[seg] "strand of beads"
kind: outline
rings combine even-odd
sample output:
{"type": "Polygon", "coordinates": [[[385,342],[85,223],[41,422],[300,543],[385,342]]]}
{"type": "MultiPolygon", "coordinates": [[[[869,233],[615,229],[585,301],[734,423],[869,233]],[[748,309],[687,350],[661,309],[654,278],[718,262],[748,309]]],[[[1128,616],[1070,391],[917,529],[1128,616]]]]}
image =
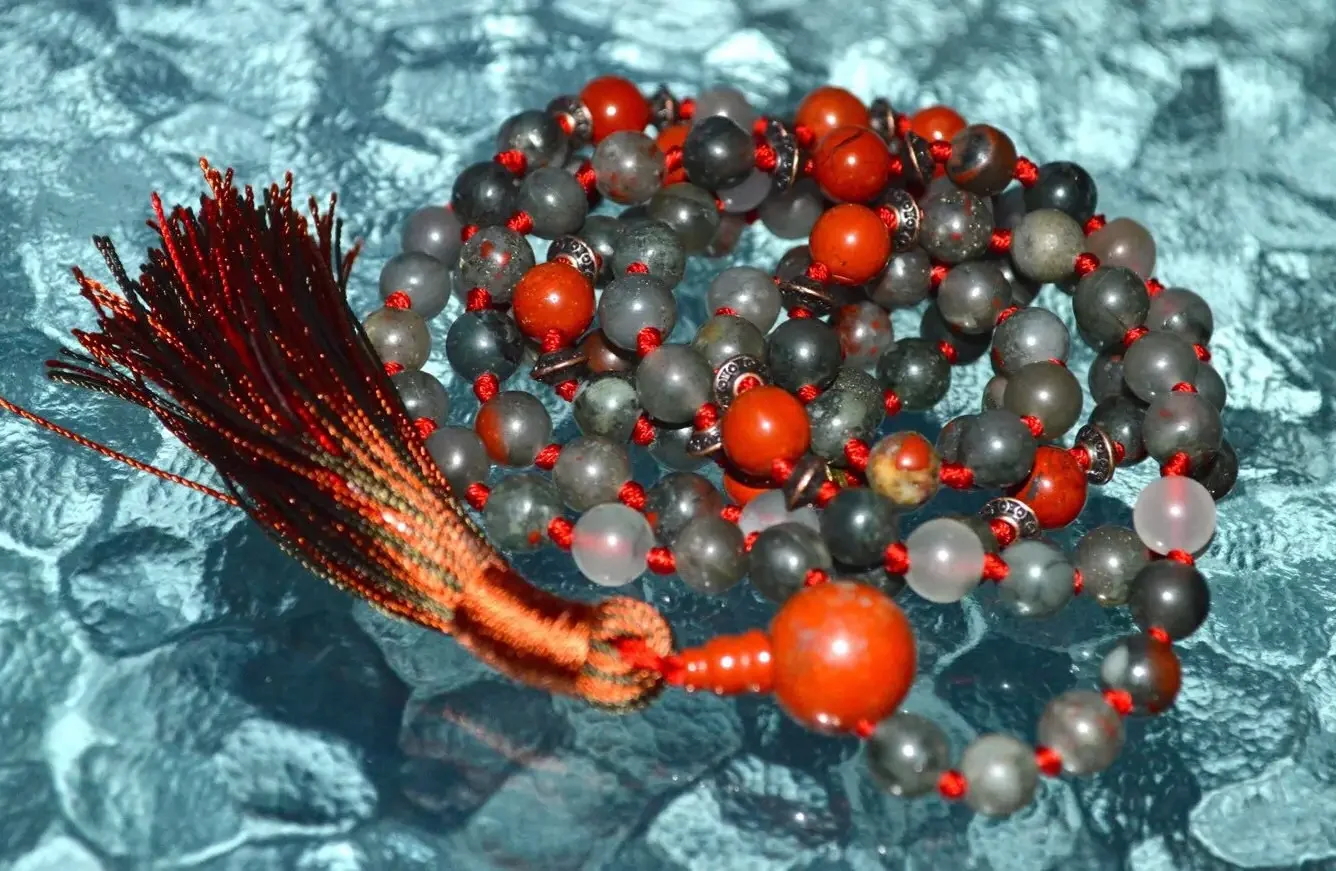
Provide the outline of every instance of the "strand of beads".
{"type": "Polygon", "coordinates": [[[907,117],[833,87],[805,97],[791,122],[759,116],[739,93],[723,87],[680,101],[663,87],[648,99],[628,81],[607,77],[503,124],[494,159],[468,167],[455,183],[450,208],[424,207],[408,219],[400,253],[381,274],[386,308],[367,319],[367,331],[453,488],[481,511],[489,535],[505,550],[561,546],[593,582],[617,587],[649,571],[677,575],[699,593],[720,594],[745,578],[780,607],[768,630],[720,638],[664,658],[628,641],[622,658],[690,691],[771,692],[790,715],[815,730],[868,737],[871,776],[896,795],[937,791],[986,813],[1007,814],[1029,802],[1041,775],[1093,773],[1111,763],[1122,745],[1122,716],[1163,711],[1178,692],[1179,666],[1171,646],[1205,621],[1210,594],[1192,559],[1214,532],[1215,502],[1232,488],[1238,465],[1220,427],[1224,385],[1208,363],[1212,316],[1200,296],[1153,279],[1154,241],[1138,223],[1097,215],[1095,182],[1074,163],[1033,164],[1000,131],[936,106],[907,117]],[[983,582],[997,583],[1002,604],[1022,617],[1048,618],[1082,592],[1109,606],[1128,604],[1141,631],[1110,651],[1101,670],[1104,692],[1079,691],[1054,699],[1040,719],[1036,749],[1007,736],[980,736],[952,769],[945,737],[934,724],[897,710],[916,674],[912,629],[890,598],[906,585],[929,602],[956,603],[983,582]],[[709,316],[689,343],[671,342],[687,256],[723,253],[755,219],[777,236],[802,240],[771,272],[740,265],[719,272],[705,293],[709,316]],[[1072,559],[1041,536],[1078,518],[1090,487],[1150,456],[1163,468],[1135,503],[1134,530],[1103,526],[1083,536],[1072,559]],[[877,436],[887,415],[932,409],[948,391],[952,370],[990,351],[993,370],[980,413],[949,420],[934,444],[916,431],[877,436]],[[416,376],[431,347],[424,320],[440,312],[452,291],[467,301],[446,335],[446,358],[482,402],[472,428],[446,426],[441,385],[416,376]],[[1072,295],[1079,336],[1099,354],[1089,376],[1097,404],[1070,448],[1055,444],[1080,420],[1083,393],[1066,364],[1072,343],[1062,319],[1030,304],[1045,283],[1072,295]],[[531,375],[571,402],[581,436],[563,447],[552,443],[552,419],[537,396],[500,387],[533,352],[531,375]],[[975,517],[935,517],[902,536],[902,516],[927,504],[941,488],[1003,490],[975,517]],[[643,445],[671,472],[647,489],[632,480],[627,442],[643,445]],[[925,304],[918,337],[893,338],[888,311],[925,304]],[[712,459],[723,467],[723,496],[698,469],[712,459]],[[488,489],[492,464],[549,471],[511,473],[488,489]],[[626,207],[617,218],[591,212],[601,199],[626,207]],[[552,240],[541,264],[525,235],[552,240]]]}

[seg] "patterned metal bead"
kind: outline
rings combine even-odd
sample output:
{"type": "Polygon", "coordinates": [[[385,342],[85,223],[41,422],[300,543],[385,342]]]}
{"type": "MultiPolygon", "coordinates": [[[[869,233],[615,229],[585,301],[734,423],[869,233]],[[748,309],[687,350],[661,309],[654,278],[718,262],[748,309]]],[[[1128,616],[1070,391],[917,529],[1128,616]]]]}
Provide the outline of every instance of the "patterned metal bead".
{"type": "Polygon", "coordinates": [[[901,157],[904,165],[904,178],[907,183],[925,185],[934,178],[935,166],[931,152],[931,143],[926,139],[912,132],[907,132],[902,141],[901,157]]]}
{"type": "Polygon", "coordinates": [[[897,218],[896,228],[892,236],[893,249],[896,253],[907,251],[915,247],[918,240],[922,214],[917,201],[908,191],[900,188],[891,188],[882,197],[883,204],[890,208],[897,218]]]}
{"type": "Polygon", "coordinates": [[[577,379],[586,373],[588,360],[585,352],[574,347],[570,347],[540,354],[530,372],[531,378],[539,383],[554,385],[565,381],[577,379]]]}
{"type": "Polygon", "coordinates": [[[656,90],[650,98],[651,116],[651,122],[657,129],[661,131],[680,120],[680,102],[665,84],[660,84],[656,90]]]}
{"type": "Polygon", "coordinates": [[[723,409],[731,405],[738,394],[738,387],[743,378],[750,375],[759,378],[763,384],[769,383],[764,363],[759,359],[745,355],[738,355],[722,363],[714,373],[713,390],[716,405],[723,409]]]}
{"type": "Polygon", "coordinates": [[[801,154],[796,140],[788,127],[778,120],[770,119],[767,124],[765,132],[765,140],[776,153],[777,162],[772,174],[772,181],[775,191],[780,192],[787,190],[797,181],[802,165],[801,154]]]}
{"type": "Polygon", "coordinates": [[[712,456],[722,450],[722,433],[720,424],[717,422],[705,430],[695,429],[688,438],[686,444],[686,451],[690,456],[703,458],[712,456]]]}
{"type": "Polygon", "coordinates": [[[894,111],[890,102],[886,98],[878,97],[872,101],[869,107],[869,127],[883,139],[889,143],[895,138],[896,130],[896,120],[894,111]]]}
{"type": "Polygon", "coordinates": [[[558,237],[551,242],[546,253],[546,261],[551,262],[564,262],[576,269],[593,283],[598,279],[602,264],[601,259],[593,247],[582,238],[572,235],[564,235],[558,237]]]}
{"type": "Polygon", "coordinates": [[[985,520],[1000,519],[1012,526],[1021,538],[1037,538],[1041,533],[1041,528],[1037,517],[1032,509],[1020,500],[1009,497],[997,497],[986,503],[980,511],[979,516],[985,520]]]}
{"type": "Polygon", "coordinates": [[[802,307],[817,316],[824,316],[832,310],[835,304],[835,299],[826,285],[811,278],[803,273],[793,278],[781,281],[778,286],[783,302],[787,308],[802,307]]]}
{"type": "Polygon", "coordinates": [[[806,454],[794,464],[792,473],[782,485],[781,489],[784,495],[786,507],[791,511],[814,502],[820,488],[829,478],[829,466],[825,460],[814,454],[806,454]]]}
{"type": "Polygon", "coordinates": [[[548,105],[546,111],[560,119],[564,116],[569,122],[569,136],[573,150],[577,150],[592,143],[593,127],[593,117],[589,109],[576,97],[568,95],[555,97],[548,105]]]}
{"type": "Polygon", "coordinates": [[[1101,428],[1088,424],[1079,429],[1075,438],[1075,444],[1085,447],[1090,457],[1090,465],[1086,472],[1087,481],[1092,484],[1099,485],[1107,484],[1112,478],[1117,465],[1116,455],[1110,438],[1101,428]]]}

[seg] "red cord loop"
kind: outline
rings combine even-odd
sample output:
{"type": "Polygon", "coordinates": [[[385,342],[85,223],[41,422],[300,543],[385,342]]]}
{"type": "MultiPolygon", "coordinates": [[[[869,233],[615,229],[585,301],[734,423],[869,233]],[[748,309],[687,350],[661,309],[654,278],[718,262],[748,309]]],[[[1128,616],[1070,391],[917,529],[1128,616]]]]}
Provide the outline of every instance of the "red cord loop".
{"type": "Polygon", "coordinates": [[[998,544],[999,548],[1004,549],[1014,543],[1018,535],[1017,528],[1011,524],[999,518],[994,518],[989,521],[989,527],[998,544]]]}
{"type": "Polygon", "coordinates": [[[573,402],[579,387],[579,382],[572,380],[567,380],[561,382],[554,386],[553,390],[560,398],[567,402],[573,402]]]}
{"type": "Polygon", "coordinates": [[[893,390],[886,389],[883,395],[883,403],[887,416],[894,416],[899,414],[902,409],[902,403],[899,397],[893,390]]]}
{"type": "Polygon", "coordinates": [[[469,505],[478,511],[482,511],[485,507],[490,493],[490,489],[487,485],[480,482],[475,482],[468,485],[465,491],[465,498],[469,505]]]}
{"type": "Polygon", "coordinates": [[[648,567],[654,574],[665,575],[671,574],[676,571],[675,556],[669,548],[661,546],[657,546],[650,549],[646,557],[648,567]]]}
{"type": "Polygon", "coordinates": [[[632,442],[640,446],[645,447],[649,446],[654,441],[655,435],[655,428],[648,416],[642,413],[637,419],[634,425],[631,438],[632,442]]]}
{"type": "Polygon", "coordinates": [[[1074,268],[1075,272],[1078,277],[1084,277],[1099,268],[1100,262],[1097,256],[1088,252],[1081,252],[1075,259],[1074,268]]]}
{"type": "Polygon", "coordinates": [[[707,402],[698,409],[694,416],[693,423],[694,429],[698,431],[704,431],[709,429],[717,423],[719,419],[719,410],[717,405],[707,402]]]}
{"type": "Polygon", "coordinates": [[[479,231],[479,227],[473,224],[469,224],[461,227],[461,241],[467,242],[479,231]]]}
{"type": "Polygon", "coordinates": [[[488,309],[492,306],[492,296],[489,291],[480,287],[469,289],[466,297],[465,310],[470,312],[488,309]]]}
{"type": "Polygon", "coordinates": [[[1084,589],[1084,579],[1081,570],[1078,568],[1073,570],[1073,594],[1077,596],[1081,595],[1084,589]]]}
{"type": "Polygon", "coordinates": [[[1018,157],[1013,174],[1013,177],[1024,187],[1032,187],[1038,182],[1038,167],[1029,159],[1025,157],[1018,157]]]}
{"type": "Polygon", "coordinates": [[[663,344],[663,337],[661,333],[657,328],[651,327],[644,327],[637,333],[637,351],[641,357],[647,356],[663,344]]]}
{"type": "Polygon", "coordinates": [[[1149,332],[1147,328],[1143,326],[1136,326],[1127,330],[1124,335],[1122,341],[1125,348],[1130,346],[1149,332]]]}
{"type": "Polygon", "coordinates": [[[499,390],[499,382],[497,376],[489,372],[481,375],[476,378],[473,383],[473,392],[480,402],[485,403],[495,396],[499,390]]]}
{"type": "Polygon", "coordinates": [[[493,159],[516,176],[523,176],[527,169],[527,158],[523,151],[512,149],[497,153],[493,159]]]}
{"type": "Polygon", "coordinates": [[[998,313],[995,323],[995,326],[999,326],[1007,320],[1007,319],[1020,310],[1019,306],[1009,306],[998,313]]]}
{"type": "Polygon", "coordinates": [[[876,208],[876,213],[878,217],[890,233],[895,233],[898,228],[899,221],[898,214],[888,206],[882,205],[876,208]]]}
{"type": "Polygon", "coordinates": [[[1101,214],[1096,214],[1087,220],[1083,227],[1084,233],[1088,236],[1097,232],[1105,226],[1107,222],[1105,216],[1101,214]]]}
{"type": "Polygon", "coordinates": [[[648,274],[650,270],[648,266],[642,262],[636,261],[629,264],[626,269],[626,274],[648,274]]]}
{"type": "Polygon", "coordinates": [[[935,140],[930,143],[929,149],[931,156],[934,162],[940,165],[944,165],[950,160],[952,153],[952,147],[950,142],[946,140],[935,140]]]}
{"type": "Polygon", "coordinates": [[[824,284],[828,282],[830,278],[830,272],[829,268],[826,264],[815,261],[808,265],[805,272],[806,276],[813,280],[824,284]]]}
{"type": "Polygon", "coordinates": [[[806,574],[804,581],[805,586],[811,587],[826,583],[830,580],[828,574],[824,570],[817,568],[809,570],[806,574]]]}
{"type": "Polygon", "coordinates": [[[866,469],[870,453],[870,449],[867,443],[857,438],[852,438],[844,444],[844,454],[850,468],[857,472],[862,472],[866,469]]]}
{"type": "Polygon", "coordinates": [[[1092,460],[1089,450],[1083,445],[1076,445],[1069,449],[1070,453],[1082,470],[1089,470],[1092,460]]]}
{"type": "Polygon", "coordinates": [[[593,200],[597,199],[598,195],[596,174],[590,162],[586,159],[577,170],[574,177],[585,191],[588,199],[593,200]]]}
{"type": "Polygon", "coordinates": [[[1148,295],[1153,297],[1163,292],[1165,286],[1157,279],[1153,277],[1145,280],[1145,283],[1148,295]]]}
{"type": "Polygon", "coordinates": [[[1009,229],[1001,228],[993,229],[989,242],[989,250],[995,254],[1002,254],[1009,251],[1012,243],[1012,233],[1009,229]]]}
{"type": "Polygon", "coordinates": [[[937,788],[940,795],[947,800],[958,800],[966,794],[967,784],[965,777],[959,771],[949,770],[942,773],[938,779],[937,788]]]}
{"type": "Polygon", "coordinates": [[[1196,393],[1197,391],[1196,386],[1188,382],[1178,382],[1171,387],[1172,392],[1177,392],[1196,393]]]}
{"type": "Polygon", "coordinates": [[[396,290],[387,296],[384,300],[384,306],[389,309],[404,310],[411,309],[412,298],[405,292],[401,290],[396,290]]]}
{"type": "Polygon", "coordinates": [[[1129,692],[1125,690],[1113,689],[1107,689],[1102,693],[1107,704],[1117,712],[1121,717],[1125,717],[1130,714],[1133,708],[1133,701],[1129,692]]]}
{"type": "Polygon", "coordinates": [[[796,397],[804,404],[808,404],[815,400],[821,393],[820,389],[814,385],[806,384],[799,387],[795,393],[796,397]]]}
{"type": "Polygon", "coordinates": [[[637,511],[643,512],[646,504],[647,495],[644,487],[633,479],[623,484],[618,493],[618,500],[623,504],[637,511]]]}
{"type": "Polygon", "coordinates": [[[1191,566],[1195,565],[1195,559],[1191,554],[1182,550],[1176,549],[1169,551],[1166,555],[1167,559],[1186,565],[1191,566]]]}
{"type": "Polygon", "coordinates": [[[405,367],[400,363],[396,361],[391,361],[384,363],[384,370],[387,375],[392,376],[399,374],[405,370],[405,367]]]}
{"type": "Polygon", "coordinates": [[[1027,427],[1035,438],[1039,438],[1043,435],[1044,429],[1044,423],[1036,417],[1031,415],[1026,415],[1019,418],[1027,427]]]}
{"type": "Polygon", "coordinates": [[[540,349],[541,353],[550,353],[561,349],[566,343],[563,333],[556,328],[545,331],[540,344],[540,349]]]}
{"type": "Polygon", "coordinates": [[[1040,772],[1049,777],[1057,777],[1062,771],[1062,760],[1058,751],[1047,747],[1038,747],[1035,751],[1035,761],[1040,772]]]}
{"type": "Polygon", "coordinates": [[[939,469],[939,479],[945,485],[954,489],[969,489],[973,484],[973,473],[968,467],[957,463],[942,463],[939,469]]]}
{"type": "Polygon", "coordinates": [[[765,173],[771,173],[777,165],[778,161],[777,155],[773,147],[763,142],[756,145],[755,150],[755,159],[754,164],[756,169],[765,173]]]}
{"type": "Polygon", "coordinates": [[[564,550],[569,550],[573,541],[573,523],[564,516],[559,516],[552,519],[547,530],[549,538],[560,548],[564,550]]]}
{"type": "Polygon", "coordinates": [[[1212,357],[1210,350],[1207,346],[1198,343],[1193,346],[1195,353],[1200,362],[1209,363],[1212,357]]]}
{"type": "Polygon", "coordinates": [[[1186,476],[1190,470],[1190,457],[1185,453],[1181,452],[1177,452],[1170,457],[1161,467],[1161,474],[1164,477],[1175,476],[1186,476]]]}
{"type": "Polygon", "coordinates": [[[529,235],[533,230],[534,225],[532,217],[526,212],[522,211],[518,211],[511,216],[507,222],[507,227],[521,235],[529,235]]]}
{"type": "Polygon", "coordinates": [[[940,340],[937,346],[939,351],[947,360],[950,364],[955,365],[958,360],[958,354],[955,346],[945,340],[940,340]]]}
{"type": "Polygon", "coordinates": [[[438,426],[434,420],[426,417],[421,417],[413,420],[413,424],[420,438],[425,441],[428,438],[437,430],[438,426]]]}
{"type": "Polygon", "coordinates": [[[1008,576],[1009,568],[1003,559],[996,554],[986,553],[984,560],[984,565],[981,579],[997,582],[1004,580],[1008,576]]]}
{"type": "Polygon", "coordinates": [[[884,555],[884,567],[887,573],[893,575],[903,575],[907,573],[910,565],[907,548],[903,542],[896,541],[887,546],[884,555]]]}
{"type": "Polygon", "coordinates": [[[560,455],[561,449],[561,445],[557,444],[550,444],[538,452],[534,461],[534,465],[539,468],[550,471],[555,465],[560,455]]]}
{"type": "Polygon", "coordinates": [[[931,267],[930,274],[930,283],[932,288],[936,290],[944,280],[949,271],[949,267],[943,264],[935,264],[931,267]]]}

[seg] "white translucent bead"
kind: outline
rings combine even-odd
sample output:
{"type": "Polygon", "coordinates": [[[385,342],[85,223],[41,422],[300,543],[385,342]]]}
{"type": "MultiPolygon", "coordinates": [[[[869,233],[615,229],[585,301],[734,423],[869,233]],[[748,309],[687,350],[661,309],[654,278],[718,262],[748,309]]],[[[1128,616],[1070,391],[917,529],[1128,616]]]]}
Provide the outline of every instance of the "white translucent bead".
{"type": "Polygon", "coordinates": [[[584,513],[574,525],[571,552],[577,568],[591,581],[602,586],[615,587],[627,584],[640,575],[646,568],[647,555],[654,544],[653,530],[642,514],[620,503],[605,503],[594,507],[584,513]]]}
{"type": "Polygon", "coordinates": [[[796,522],[819,531],[820,525],[818,515],[811,506],[803,506],[793,511],[788,510],[783,492],[779,490],[768,490],[756,496],[743,507],[737,524],[745,536],[755,532],[759,532],[782,523],[796,522]]]}
{"type": "Polygon", "coordinates": [[[968,526],[958,520],[942,517],[925,522],[914,530],[905,541],[909,564],[909,569],[905,576],[906,583],[920,596],[932,602],[949,603],[961,600],[977,587],[981,579],[984,566],[985,552],[978,535],[968,526]]]}
{"type": "Polygon", "coordinates": [[[1133,510],[1133,523],[1135,531],[1147,548],[1156,553],[1165,554],[1177,549],[1195,555],[1208,544],[1215,532],[1217,519],[1215,503],[1208,490],[1196,480],[1184,476],[1172,475],[1156,479],[1144,489],[1138,497],[1133,510]]]}

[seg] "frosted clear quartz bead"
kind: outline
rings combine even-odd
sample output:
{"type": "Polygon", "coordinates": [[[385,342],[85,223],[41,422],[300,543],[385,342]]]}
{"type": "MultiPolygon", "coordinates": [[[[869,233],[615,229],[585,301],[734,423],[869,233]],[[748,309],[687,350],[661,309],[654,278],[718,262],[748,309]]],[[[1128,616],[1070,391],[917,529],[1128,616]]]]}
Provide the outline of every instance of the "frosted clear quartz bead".
{"type": "Polygon", "coordinates": [[[1209,543],[1216,529],[1217,516],[1215,503],[1208,490],[1199,482],[1186,476],[1163,476],[1149,484],[1138,497],[1133,510],[1133,525],[1137,534],[1148,549],[1161,555],[1174,550],[1181,550],[1191,554],[1197,554],[1209,543]]]}
{"type": "Polygon", "coordinates": [[[961,521],[952,518],[942,517],[925,522],[914,530],[904,542],[908,553],[909,569],[905,576],[906,583],[919,595],[931,602],[949,603],[961,600],[976,588],[980,581],[984,567],[985,553],[978,534],[961,521]]]}
{"type": "Polygon", "coordinates": [[[784,523],[799,523],[819,532],[820,526],[818,515],[812,507],[804,506],[792,511],[788,510],[783,492],[779,490],[768,490],[756,496],[743,507],[737,524],[745,536],[753,532],[761,532],[771,527],[784,523]]]}
{"type": "Polygon", "coordinates": [[[594,507],[582,515],[574,526],[571,551],[575,564],[584,576],[599,586],[618,587],[630,582],[645,571],[647,556],[654,543],[652,528],[642,514],[620,503],[605,503],[594,507]]]}

